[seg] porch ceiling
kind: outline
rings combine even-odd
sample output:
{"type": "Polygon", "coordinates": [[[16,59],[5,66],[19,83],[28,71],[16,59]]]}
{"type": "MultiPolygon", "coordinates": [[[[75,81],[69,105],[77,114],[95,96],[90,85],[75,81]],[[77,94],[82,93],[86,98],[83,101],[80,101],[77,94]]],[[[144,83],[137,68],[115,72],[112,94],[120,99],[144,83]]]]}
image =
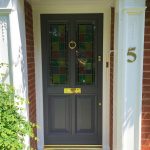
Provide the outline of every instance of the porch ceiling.
{"type": "Polygon", "coordinates": [[[112,6],[114,2],[114,0],[30,0],[32,4],[32,6],[37,6],[50,5],[54,5],[59,3],[60,4],[64,4],[68,5],[73,4],[75,5],[80,3],[81,4],[87,4],[85,3],[91,4],[95,4],[95,3],[100,5],[109,6],[107,5],[111,6],[110,5],[112,6]]]}

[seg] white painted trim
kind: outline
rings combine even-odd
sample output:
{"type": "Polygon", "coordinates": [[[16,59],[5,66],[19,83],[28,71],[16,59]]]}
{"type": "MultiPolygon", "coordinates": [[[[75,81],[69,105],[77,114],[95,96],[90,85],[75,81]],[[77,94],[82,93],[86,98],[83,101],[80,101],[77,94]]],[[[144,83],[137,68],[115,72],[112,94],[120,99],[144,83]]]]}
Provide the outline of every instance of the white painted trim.
{"type": "Polygon", "coordinates": [[[109,87],[110,89],[109,83],[110,85],[109,69],[106,69],[106,62],[109,61],[109,57],[108,50],[110,50],[110,31],[111,13],[111,9],[108,7],[104,7],[95,3],[93,6],[95,7],[91,7],[91,5],[86,4],[86,5],[89,9],[81,7],[80,5],[80,1],[78,1],[78,5],[76,5],[76,7],[72,6],[58,5],[51,7],[52,6],[37,7],[39,8],[33,6],[33,20],[34,26],[33,24],[34,33],[35,53],[35,65],[36,85],[36,96],[37,102],[36,100],[37,108],[36,106],[37,112],[37,123],[39,124],[40,128],[37,132],[38,136],[40,140],[38,143],[38,150],[42,150],[43,149],[44,141],[44,137],[43,116],[43,94],[42,73],[42,60],[41,55],[42,57],[41,48],[41,37],[40,18],[40,14],[54,14],[59,13],[57,14],[82,13],[104,13],[104,24],[103,47],[103,150],[108,150],[110,149],[109,144],[109,99],[110,101],[109,94],[109,87]]]}
{"type": "Polygon", "coordinates": [[[1,13],[6,14],[7,14],[11,13],[12,9],[10,9],[0,8],[0,13],[3,14],[1,13]]]}
{"type": "MultiPolygon", "coordinates": [[[[53,1],[51,0],[52,1],[48,0],[41,0],[43,1],[39,0],[30,0],[32,4],[34,7],[35,8],[39,8],[46,7],[52,5],[52,6],[54,5],[56,6],[59,2],[61,6],[62,5],[68,5],[66,6],[72,5],[74,6],[79,5],[79,1],[75,1],[61,0],[62,1],[58,0],[53,1]]],[[[113,5],[114,5],[114,0],[91,0],[93,1],[89,0],[84,1],[86,0],[80,0],[80,5],[85,5],[85,7],[87,3],[91,5],[95,5],[96,3],[100,5],[98,6],[104,7],[109,6],[109,7],[113,5]]]]}
{"type": "Polygon", "coordinates": [[[108,8],[108,10],[104,11],[104,25],[103,34],[104,32],[103,39],[103,150],[110,150],[109,140],[110,134],[110,102],[110,68],[106,68],[106,63],[107,61],[110,65],[110,52],[109,54],[110,48],[110,44],[107,43],[110,43],[110,36],[111,32],[110,28],[111,22],[111,8],[108,8]]]}
{"type": "Polygon", "coordinates": [[[41,34],[40,21],[40,13],[36,12],[34,12],[33,15],[33,21],[34,39],[34,45],[35,53],[34,51],[35,57],[35,75],[36,93],[36,110],[37,124],[39,125],[39,129],[37,129],[37,136],[39,139],[38,144],[37,146],[38,150],[43,150],[44,144],[44,130],[43,119],[44,121],[43,114],[43,85],[42,78],[43,80],[42,73],[42,60],[41,43],[41,37],[40,32],[41,34]]]}

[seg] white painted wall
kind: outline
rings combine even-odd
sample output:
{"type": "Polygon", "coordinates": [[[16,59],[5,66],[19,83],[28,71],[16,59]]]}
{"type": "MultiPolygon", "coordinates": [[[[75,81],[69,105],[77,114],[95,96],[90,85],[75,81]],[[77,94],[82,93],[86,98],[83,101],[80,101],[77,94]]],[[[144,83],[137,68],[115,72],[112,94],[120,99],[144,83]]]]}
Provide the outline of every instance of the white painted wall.
{"type": "MultiPolygon", "coordinates": [[[[11,65],[12,70],[12,74],[13,86],[15,87],[17,94],[18,94],[24,98],[28,99],[28,89],[27,70],[27,64],[26,49],[25,24],[24,5],[24,0],[1,0],[0,3],[0,13],[6,14],[7,12],[8,18],[8,34],[9,38],[8,47],[9,54],[7,54],[10,58],[9,64],[11,65]]],[[[25,103],[24,107],[25,109],[23,114],[27,119],[28,117],[28,107],[25,103]]],[[[26,141],[26,145],[29,145],[29,139],[27,136],[26,141]]],[[[2,48],[1,46],[0,49],[2,48]]]]}
{"type": "Polygon", "coordinates": [[[106,61],[109,61],[109,55],[108,51],[110,50],[110,20],[111,14],[110,5],[110,1],[104,1],[104,3],[101,2],[96,0],[92,1],[79,1],[81,0],[72,1],[60,0],[62,1],[54,0],[52,1],[46,1],[46,3],[43,2],[45,1],[37,1],[39,3],[34,2],[32,6],[33,7],[34,31],[35,54],[35,58],[36,84],[36,94],[37,102],[36,100],[37,108],[37,122],[40,127],[40,128],[37,133],[40,140],[39,139],[38,145],[38,149],[41,150],[43,149],[44,141],[44,137],[43,116],[43,97],[42,76],[42,60],[41,55],[42,57],[41,48],[41,35],[40,18],[40,14],[59,14],[80,13],[104,13],[104,26],[103,45],[104,43],[103,50],[103,102],[103,150],[109,150],[109,97],[109,69],[106,69],[106,61]]]}
{"type": "Polygon", "coordinates": [[[143,61],[144,39],[144,31],[145,9],[145,0],[116,0],[115,25],[115,47],[114,70],[114,113],[113,146],[114,150],[141,150],[141,126],[142,104],[142,89],[143,67],[143,61]],[[128,49],[135,46],[135,51],[133,51],[137,57],[137,58],[134,62],[130,63],[126,60],[130,59],[133,60],[133,55],[127,56],[128,49]]]}

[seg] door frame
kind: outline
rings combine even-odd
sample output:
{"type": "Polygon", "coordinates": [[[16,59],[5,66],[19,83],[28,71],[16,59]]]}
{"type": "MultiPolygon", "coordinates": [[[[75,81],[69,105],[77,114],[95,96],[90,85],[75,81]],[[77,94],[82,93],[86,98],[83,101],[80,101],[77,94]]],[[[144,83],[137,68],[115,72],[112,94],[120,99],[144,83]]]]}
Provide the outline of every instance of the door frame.
{"type": "MultiPolygon", "coordinates": [[[[110,6],[106,5],[108,4],[102,5],[98,5],[100,4],[95,3],[91,10],[87,11],[87,9],[81,9],[83,5],[79,6],[74,10],[73,11],[72,7],[67,5],[63,7],[69,7],[69,11],[68,9],[62,9],[58,10],[58,8],[54,9],[56,7],[55,5],[53,9],[47,8],[46,10],[46,3],[45,7],[39,5],[39,7],[35,6],[35,8],[33,5],[33,21],[34,39],[35,59],[35,69],[36,89],[36,109],[37,123],[40,127],[37,131],[37,136],[38,136],[40,140],[38,143],[38,148],[39,150],[43,149],[44,143],[44,134],[43,105],[43,93],[42,74],[42,62],[41,41],[41,36],[40,15],[43,14],[58,14],[83,13],[102,13],[104,14],[103,27],[103,74],[103,83],[102,88],[103,86],[103,93],[102,91],[103,97],[103,110],[102,114],[103,126],[103,131],[102,140],[103,150],[108,150],[110,149],[109,142],[109,134],[110,136],[109,129],[109,107],[110,101],[109,103],[110,87],[110,78],[109,74],[110,74],[109,68],[106,68],[106,62],[110,62],[109,54],[110,46],[110,29],[111,15],[111,11],[110,6]]],[[[88,5],[91,6],[90,2],[88,5]]],[[[59,6],[60,8],[63,6],[59,6]]]]}

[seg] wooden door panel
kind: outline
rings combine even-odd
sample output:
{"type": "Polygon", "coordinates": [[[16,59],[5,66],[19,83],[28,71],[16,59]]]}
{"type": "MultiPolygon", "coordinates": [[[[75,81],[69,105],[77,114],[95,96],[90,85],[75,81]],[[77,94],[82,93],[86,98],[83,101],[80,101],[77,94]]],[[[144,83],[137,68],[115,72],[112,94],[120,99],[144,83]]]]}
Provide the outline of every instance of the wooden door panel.
{"type": "Polygon", "coordinates": [[[87,134],[96,132],[95,130],[96,118],[97,114],[95,113],[97,113],[95,107],[95,105],[96,101],[95,96],[84,95],[82,96],[77,96],[76,99],[76,133],[82,133],[87,134]]]}
{"type": "Polygon", "coordinates": [[[71,132],[70,131],[70,117],[71,111],[70,106],[71,106],[69,98],[69,96],[56,96],[52,95],[54,96],[49,96],[48,103],[48,111],[49,119],[48,117],[49,121],[49,134],[60,134],[64,133],[63,134],[71,132]]]}

